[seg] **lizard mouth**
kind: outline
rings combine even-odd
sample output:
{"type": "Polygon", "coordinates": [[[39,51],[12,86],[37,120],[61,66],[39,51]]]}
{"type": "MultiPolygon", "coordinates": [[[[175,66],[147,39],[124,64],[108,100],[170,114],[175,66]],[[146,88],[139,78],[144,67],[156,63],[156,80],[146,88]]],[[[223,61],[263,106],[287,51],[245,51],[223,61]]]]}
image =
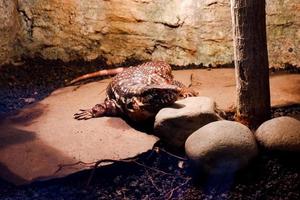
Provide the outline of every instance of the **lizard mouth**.
{"type": "Polygon", "coordinates": [[[142,93],[141,98],[142,103],[146,106],[146,105],[150,105],[156,107],[162,107],[173,104],[178,98],[180,94],[181,91],[179,87],[178,86],[170,85],[156,85],[154,86],[152,85],[148,87],[145,87],[142,93]]]}

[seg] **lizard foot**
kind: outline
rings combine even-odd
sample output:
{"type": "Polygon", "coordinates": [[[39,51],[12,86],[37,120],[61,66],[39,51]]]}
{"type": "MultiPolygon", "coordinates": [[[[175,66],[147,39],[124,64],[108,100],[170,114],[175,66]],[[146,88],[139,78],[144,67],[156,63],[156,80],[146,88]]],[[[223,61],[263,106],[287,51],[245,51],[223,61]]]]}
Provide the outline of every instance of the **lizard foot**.
{"type": "Polygon", "coordinates": [[[74,118],[78,120],[87,120],[95,117],[99,117],[104,116],[104,115],[106,112],[106,106],[103,104],[99,104],[95,105],[92,109],[80,109],[80,111],[79,112],[74,114],[74,118]]]}
{"type": "Polygon", "coordinates": [[[80,111],[74,114],[74,118],[78,120],[85,120],[93,118],[93,113],[92,109],[80,109],[80,111]]]}

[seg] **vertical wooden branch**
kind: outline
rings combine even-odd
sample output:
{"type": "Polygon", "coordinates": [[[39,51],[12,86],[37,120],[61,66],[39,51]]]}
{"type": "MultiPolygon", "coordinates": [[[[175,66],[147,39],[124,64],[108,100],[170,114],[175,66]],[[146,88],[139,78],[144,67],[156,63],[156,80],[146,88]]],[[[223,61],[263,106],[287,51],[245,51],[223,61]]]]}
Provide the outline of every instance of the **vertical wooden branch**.
{"type": "Polygon", "coordinates": [[[245,123],[251,127],[256,127],[261,123],[270,117],[270,100],[269,77],[268,57],[266,35],[266,23],[265,0],[231,0],[231,10],[233,31],[234,49],[234,56],[236,73],[237,93],[237,111],[236,115],[238,120],[245,123]]]}

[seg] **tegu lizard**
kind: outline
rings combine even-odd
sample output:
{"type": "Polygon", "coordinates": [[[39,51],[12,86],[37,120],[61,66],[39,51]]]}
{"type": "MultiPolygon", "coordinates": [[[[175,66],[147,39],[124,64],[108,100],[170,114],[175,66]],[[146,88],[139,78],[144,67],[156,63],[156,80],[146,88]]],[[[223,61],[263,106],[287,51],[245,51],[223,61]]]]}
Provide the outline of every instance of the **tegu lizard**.
{"type": "MultiPolygon", "coordinates": [[[[106,98],[104,102],[96,105],[90,109],[81,109],[78,113],[74,114],[74,118],[80,120],[84,120],[96,117],[107,116],[124,116],[135,122],[144,121],[154,117],[160,109],[172,105],[176,100],[190,96],[196,96],[197,93],[180,82],[173,79],[172,71],[170,65],[161,61],[154,61],[152,62],[147,62],[137,66],[131,67],[125,69],[121,68],[116,69],[121,72],[114,77],[113,77],[106,90],[106,98]]],[[[85,75],[74,80],[81,80],[89,77],[89,75],[85,75]]],[[[102,73],[97,72],[95,73],[100,75],[102,73]]]]}

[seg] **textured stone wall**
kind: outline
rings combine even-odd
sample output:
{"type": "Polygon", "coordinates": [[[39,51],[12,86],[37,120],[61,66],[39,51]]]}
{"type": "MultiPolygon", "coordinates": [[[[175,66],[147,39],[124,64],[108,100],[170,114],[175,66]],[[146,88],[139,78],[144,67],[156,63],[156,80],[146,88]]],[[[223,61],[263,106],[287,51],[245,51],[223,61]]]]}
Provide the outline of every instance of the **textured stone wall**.
{"type": "Polygon", "coordinates": [[[20,26],[18,18],[18,14],[16,4],[17,6],[17,1],[13,0],[0,0],[0,65],[13,62],[17,53],[16,46],[14,45],[18,42],[16,42],[17,35],[20,26]]]}
{"type": "Polygon", "coordinates": [[[268,44],[269,56],[270,64],[276,66],[281,66],[285,63],[289,63],[295,65],[299,67],[300,65],[300,0],[267,0],[268,4],[267,11],[267,22],[268,44]]]}
{"type": "MultiPolygon", "coordinates": [[[[0,63],[12,56],[17,56],[31,58],[40,58],[48,60],[61,60],[65,62],[77,60],[93,60],[101,57],[107,59],[108,64],[120,63],[129,58],[144,60],[155,59],[164,60],[172,64],[183,65],[194,63],[208,65],[224,64],[232,62],[233,57],[230,6],[229,0],[126,0],[17,0],[17,7],[10,7],[10,13],[3,8],[3,2],[13,2],[13,0],[0,0],[0,11],[2,18],[9,22],[4,28],[0,24],[0,31],[7,33],[8,39],[1,38],[0,63]],[[17,25],[20,20],[21,29],[16,36],[17,25]],[[16,48],[12,51],[6,51],[5,47],[9,49],[13,44],[16,48]],[[14,16],[18,13],[18,18],[14,16]]],[[[270,66],[281,66],[286,63],[300,66],[300,0],[267,0],[269,52],[270,66]]]]}

